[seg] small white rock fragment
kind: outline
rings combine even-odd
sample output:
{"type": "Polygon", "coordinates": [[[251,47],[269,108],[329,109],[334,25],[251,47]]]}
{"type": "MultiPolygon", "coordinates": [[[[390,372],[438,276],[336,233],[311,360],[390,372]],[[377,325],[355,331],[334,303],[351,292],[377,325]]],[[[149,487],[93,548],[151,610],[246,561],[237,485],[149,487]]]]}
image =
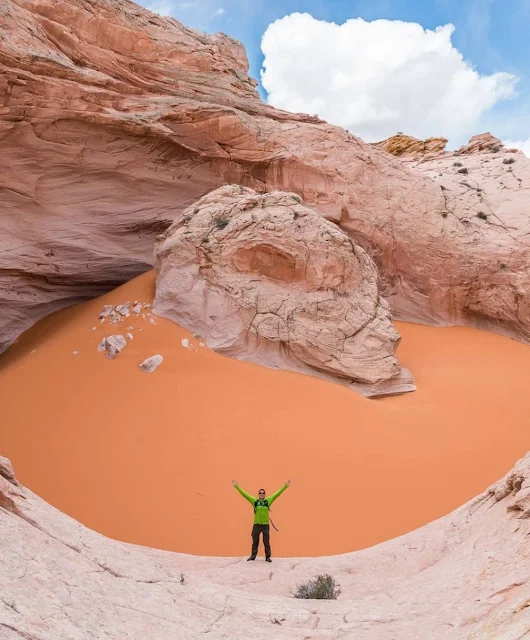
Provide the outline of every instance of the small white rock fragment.
{"type": "Polygon", "coordinates": [[[97,328],[98,327],[94,326],[92,327],[92,331],[95,331],[97,328]]]}
{"type": "Polygon", "coordinates": [[[184,337],[181,341],[182,346],[189,349],[190,348],[190,344],[189,339],[185,338],[184,337]]]}
{"type": "Polygon", "coordinates": [[[205,343],[201,341],[199,343],[200,348],[201,347],[205,347],[205,343]]]}
{"type": "Polygon", "coordinates": [[[155,320],[152,318],[150,318],[150,323],[152,324],[156,324],[155,320]]]}
{"type": "Polygon", "coordinates": [[[128,326],[127,329],[129,331],[133,330],[134,328],[134,326],[128,326]]]}
{"type": "Polygon", "coordinates": [[[111,305],[105,305],[99,315],[99,320],[103,320],[109,316],[113,310],[113,306],[111,305]]]}
{"type": "Polygon", "coordinates": [[[133,338],[133,334],[129,333],[126,333],[126,338],[130,340],[134,339],[133,338]]]}
{"type": "Polygon", "coordinates": [[[79,351],[78,350],[74,350],[72,353],[74,354],[72,355],[78,355],[79,353],[79,351]]]}
{"type": "Polygon", "coordinates": [[[138,315],[141,313],[142,309],[142,304],[137,302],[133,305],[132,312],[137,315],[138,315]]]}
{"type": "Polygon", "coordinates": [[[163,360],[163,356],[158,354],[145,359],[138,367],[144,372],[152,372],[159,367],[163,360]]]}
{"type": "Polygon", "coordinates": [[[116,310],[120,315],[124,317],[128,317],[130,314],[130,303],[128,300],[127,302],[121,305],[116,306],[116,310]]]}
{"type": "Polygon", "coordinates": [[[98,351],[101,352],[107,351],[106,357],[109,359],[114,359],[117,355],[126,345],[126,341],[123,335],[119,334],[114,334],[107,337],[105,337],[101,340],[98,346],[98,351]]]}
{"type": "Polygon", "coordinates": [[[35,353],[37,350],[38,349],[34,349],[29,353],[31,354],[35,353]]]}

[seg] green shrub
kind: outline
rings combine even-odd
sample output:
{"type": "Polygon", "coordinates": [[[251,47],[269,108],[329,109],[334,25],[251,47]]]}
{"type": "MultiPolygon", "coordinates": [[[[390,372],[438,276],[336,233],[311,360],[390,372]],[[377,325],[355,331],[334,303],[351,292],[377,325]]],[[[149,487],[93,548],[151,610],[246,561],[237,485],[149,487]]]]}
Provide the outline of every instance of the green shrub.
{"type": "Polygon", "coordinates": [[[229,223],[229,219],[222,217],[220,217],[215,220],[215,224],[217,228],[217,229],[221,230],[225,228],[229,223]]]}
{"type": "Polygon", "coordinates": [[[322,575],[317,575],[315,579],[311,580],[305,584],[297,585],[297,591],[293,594],[295,598],[302,599],[326,599],[335,600],[340,595],[341,591],[339,587],[332,576],[326,574],[322,575]]]}

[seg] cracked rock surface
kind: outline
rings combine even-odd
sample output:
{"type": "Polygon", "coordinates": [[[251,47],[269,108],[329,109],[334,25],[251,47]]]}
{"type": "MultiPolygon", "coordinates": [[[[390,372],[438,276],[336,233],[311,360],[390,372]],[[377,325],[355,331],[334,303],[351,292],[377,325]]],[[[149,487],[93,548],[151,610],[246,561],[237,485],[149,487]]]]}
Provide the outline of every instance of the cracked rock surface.
{"type": "MultiPolygon", "coordinates": [[[[0,16],[0,94],[4,105],[0,113],[0,256],[0,350],[5,349],[26,327],[53,310],[104,293],[151,267],[153,242],[190,204],[223,184],[239,184],[261,192],[279,190],[293,192],[340,227],[372,256],[381,274],[381,294],[388,299],[395,317],[433,324],[464,323],[488,327],[530,342],[528,304],[529,197],[530,162],[518,153],[512,170],[493,156],[481,167],[456,182],[451,164],[441,159],[426,167],[405,162],[311,116],[281,112],[260,102],[242,45],[222,34],[205,35],[124,0],[68,0],[3,0],[0,16]],[[489,217],[487,221],[474,215],[481,211],[489,217]]],[[[486,145],[473,142],[471,152],[486,145]]],[[[476,163],[477,154],[466,157],[476,163]]]]}
{"type": "Polygon", "coordinates": [[[226,355],[278,368],[316,374],[352,385],[366,395],[401,393],[415,389],[409,373],[401,368],[394,354],[400,337],[392,324],[388,305],[379,294],[377,270],[371,258],[342,231],[313,210],[304,206],[297,195],[277,191],[262,195],[251,189],[237,186],[224,186],[212,192],[186,210],[158,241],[155,250],[157,277],[154,311],[201,335],[207,346],[226,355]]]}
{"type": "Polygon", "coordinates": [[[405,536],[359,552],[319,558],[275,559],[272,565],[263,562],[247,563],[245,558],[212,558],[177,554],[118,542],[93,532],[58,511],[17,483],[8,460],[0,457],[0,637],[8,639],[53,640],[65,638],[100,640],[111,637],[162,640],[210,638],[292,640],[349,638],[359,640],[519,640],[530,635],[530,564],[529,533],[530,455],[526,456],[499,482],[451,514],[405,536]],[[313,578],[318,573],[331,573],[343,590],[337,601],[295,600],[290,594],[297,584],[313,578]]]}

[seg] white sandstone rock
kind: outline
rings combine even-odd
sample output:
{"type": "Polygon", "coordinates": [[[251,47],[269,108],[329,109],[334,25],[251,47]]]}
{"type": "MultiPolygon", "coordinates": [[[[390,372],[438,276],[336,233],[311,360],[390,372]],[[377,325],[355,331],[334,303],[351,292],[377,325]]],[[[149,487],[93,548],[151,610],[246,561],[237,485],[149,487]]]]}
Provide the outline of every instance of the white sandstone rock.
{"type": "Polygon", "coordinates": [[[98,346],[98,352],[107,352],[106,357],[109,359],[114,359],[117,355],[126,345],[126,341],[123,335],[119,334],[114,334],[107,337],[102,338],[98,346]]]}
{"type": "Polygon", "coordinates": [[[155,371],[159,367],[163,360],[163,356],[156,354],[158,355],[151,356],[144,360],[138,367],[144,372],[150,372],[148,373],[155,371]]]}

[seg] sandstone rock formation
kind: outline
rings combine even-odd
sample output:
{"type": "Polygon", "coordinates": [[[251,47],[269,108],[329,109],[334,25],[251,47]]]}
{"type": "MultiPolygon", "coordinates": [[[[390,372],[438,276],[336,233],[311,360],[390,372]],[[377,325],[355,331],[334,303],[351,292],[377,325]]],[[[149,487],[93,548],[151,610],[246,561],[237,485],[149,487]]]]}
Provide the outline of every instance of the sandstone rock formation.
{"type": "Polygon", "coordinates": [[[436,180],[346,132],[312,117],[285,113],[264,105],[257,95],[242,46],[224,35],[202,35],[169,18],[161,18],[126,0],[71,0],[66,3],[53,0],[4,0],[0,17],[0,148],[0,350],[8,346],[24,328],[49,311],[99,294],[151,267],[153,239],[194,201],[223,184],[237,183],[260,192],[279,190],[295,192],[349,234],[375,261],[381,273],[381,290],[398,318],[441,324],[458,322],[483,325],[530,341],[530,325],[526,300],[529,232],[527,184],[530,179],[530,162],[519,155],[511,175],[497,166],[495,158],[469,182],[471,190],[443,175],[436,180]],[[487,222],[472,215],[482,207],[490,211],[487,222]]]}
{"type": "Polygon", "coordinates": [[[373,146],[380,148],[395,156],[403,156],[422,157],[428,154],[437,153],[445,150],[448,140],[444,138],[429,138],[424,141],[402,133],[398,133],[385,140],[373,144],[373,146]]]}
{"type": "Polygon", "coordinates": [[[488,132],[489,133],[479,134],[474,136],[470,139],[468,144],[461,147],[458,151],[459,154],[465,154],[469,155],[484,152],[499,152],[504,146],[500,139],[497,138],[488,132]]]}
{"type": "Polygon", "coordinates": [[[311,373],[343,381],[367,395],[400,393],[415,389],[410,374],[402,371],[395,356],[399,335],[392,324],[387,303],[379,295],[377,270],[372,260],[339,229],[316,212],[304,206],[297,195],[280,192],[259,195],[252,189],[236,186],[226,186],[215,190],[187,209],[156,243],[157,284],[154,311],[199,334],[207,346],[224,354],[278,368],[311,373]]]}
{"type": "Polygon", "coordinates": [[[117,637],[197,640],[203,638],[241,640],[255,637],[287,640],[349,638],[360,640],[514,640],[530,635],[530,567],[528,503],[530,488],[530,456],[526,456],[500,482],[450,515],[402,537],[356,553],[318,558],[275,559],[271,566],[263,562],[247,563],[244,558],[210,558],[176,554],[118,542],[101,536],[54,509],[17,482],[8,461],[0,457],[0,637],[7,640],[75,638],[100,640],[117,637]],[[331,573],[343,590],[337,602],[295,600],[291,594],[296,585],[314,577],[318,573],[331,573]]]}

